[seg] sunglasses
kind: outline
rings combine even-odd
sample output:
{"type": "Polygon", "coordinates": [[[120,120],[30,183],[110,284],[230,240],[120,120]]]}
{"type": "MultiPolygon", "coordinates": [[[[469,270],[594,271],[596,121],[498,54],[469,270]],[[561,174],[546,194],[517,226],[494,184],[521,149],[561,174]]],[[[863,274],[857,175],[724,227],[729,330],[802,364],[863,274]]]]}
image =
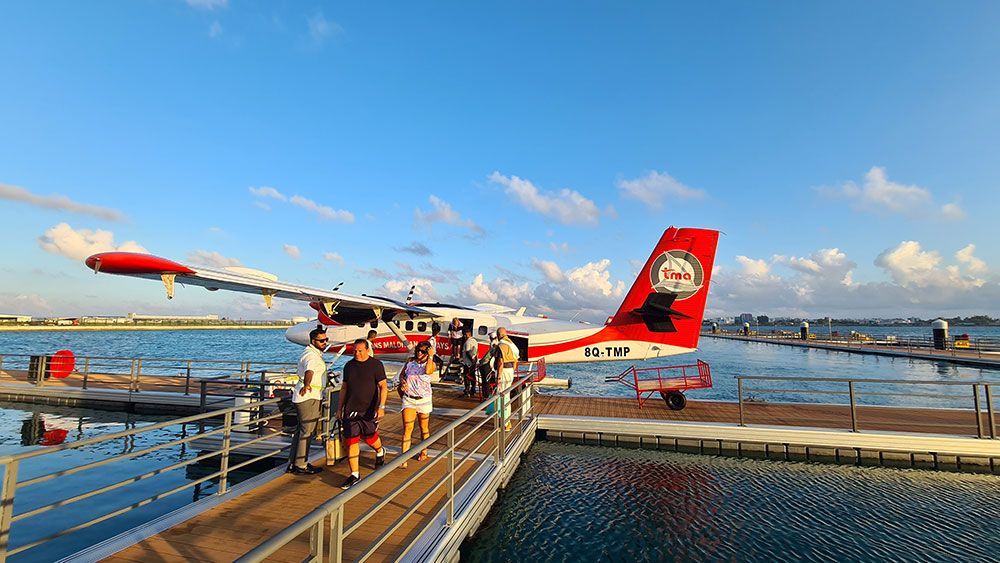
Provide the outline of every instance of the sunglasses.
{"type": "Polygon", "coordinates": [[[322,343],[328,342],[328,338],[318,338],[314,339],[315,342],[322,343]]]}

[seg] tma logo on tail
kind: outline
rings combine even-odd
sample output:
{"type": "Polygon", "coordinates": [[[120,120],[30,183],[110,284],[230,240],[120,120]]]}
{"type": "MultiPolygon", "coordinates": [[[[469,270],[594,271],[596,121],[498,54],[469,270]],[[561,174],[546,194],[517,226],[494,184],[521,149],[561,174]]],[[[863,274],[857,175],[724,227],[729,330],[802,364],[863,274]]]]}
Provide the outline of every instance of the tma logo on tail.
{"type": "Polygon", "coordinates": [[[682,300],[692,297],[702,288],[704,279],[704,269],[696,256],[683,250],[671,250],[662,253],[653,263],[650,272],[652,288],[655,292],[676,294],[675,300],[682,300]]]}

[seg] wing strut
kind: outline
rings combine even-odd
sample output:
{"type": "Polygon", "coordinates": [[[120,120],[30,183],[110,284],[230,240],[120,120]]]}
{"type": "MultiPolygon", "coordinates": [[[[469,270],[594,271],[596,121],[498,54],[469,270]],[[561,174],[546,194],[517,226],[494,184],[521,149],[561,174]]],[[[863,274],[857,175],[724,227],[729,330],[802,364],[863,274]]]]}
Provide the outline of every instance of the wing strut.
{"type": "Polygon", "coordinates": [[[400,331],[398,326],[392,320],[386,321],[382,318],[382,308],[375,308],[374,310],[376,317],[386,324],[389,329],[407,348],[410,353],[412,353],[414,349],[413,344],[407,340],[404,334],[400,331]]]}

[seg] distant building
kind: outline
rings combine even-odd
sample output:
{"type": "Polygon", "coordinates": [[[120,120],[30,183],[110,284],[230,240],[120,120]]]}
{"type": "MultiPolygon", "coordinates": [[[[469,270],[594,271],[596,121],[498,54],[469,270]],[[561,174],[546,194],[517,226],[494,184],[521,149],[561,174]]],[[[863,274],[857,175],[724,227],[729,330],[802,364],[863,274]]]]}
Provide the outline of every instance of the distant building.
{"type": "Polygon", "coordinates": [[[738,323],[753,323],[754,319],[754,315],[751,313],[741,313],[737,319],[738,323]]]}
{"type": "Polygon", "coordinates": [[[128,313],[127,318],[131,322],[190,322],[209,321],[214,322],[220,320],[218,315],[203,315],[199,316],[189,315],[146,315],[134,313],[128,313]]]}
{"type": "Polygon", "coordinates": [[[20,315],[12,314],[0,314],[0,323],[10,324],[19,323],[27,323],[31,322],[32,318],[31,316],[20,315]]]}
{"type": "Polygon", "coordinates": [[[757,319],[757,323],[763,325],[763,324],[767,324],[771,321],[767,315],[759,315],[755,318],[757,319]]]}

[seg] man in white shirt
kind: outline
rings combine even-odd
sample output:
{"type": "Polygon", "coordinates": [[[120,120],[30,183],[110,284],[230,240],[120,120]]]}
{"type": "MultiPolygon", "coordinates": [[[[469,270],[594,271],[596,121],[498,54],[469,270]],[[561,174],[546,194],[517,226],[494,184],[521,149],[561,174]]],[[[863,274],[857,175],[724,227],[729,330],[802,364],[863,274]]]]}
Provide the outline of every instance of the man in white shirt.
{"type": "MultiPolygon", "coordinates": [[[[497,344],[498,353],[495,358],[498,377],[498,392],[506,391],[509,387],[513,385],[515,372],[518,364],[519,350],[515,344],[509,339],[505,328],[501,327],[497,329],[498,346],[497,344]]],[[[512,425],[509,420],[510,416],[510,403],[509,392],[505,398],[502,416],[504,421],[506,421],[505,428],[510,431],[512,425]]]]}
{"type": "Polygon", "coordinates": [[[322,355],[328,345],[328,339],[324,328],[318,327],[310,332],[310,345],[306,347],[298,363],[297,372],[299,380],[293,389],[292,398],[298,417],[298,425],[292,440],[292,447],[288,472],[296,474],[309,475],[321,472],[321,468],[313,466],[307,462],[314,432],[321,416],[321,407],[326,369],[326,365],[322,355]]]}

